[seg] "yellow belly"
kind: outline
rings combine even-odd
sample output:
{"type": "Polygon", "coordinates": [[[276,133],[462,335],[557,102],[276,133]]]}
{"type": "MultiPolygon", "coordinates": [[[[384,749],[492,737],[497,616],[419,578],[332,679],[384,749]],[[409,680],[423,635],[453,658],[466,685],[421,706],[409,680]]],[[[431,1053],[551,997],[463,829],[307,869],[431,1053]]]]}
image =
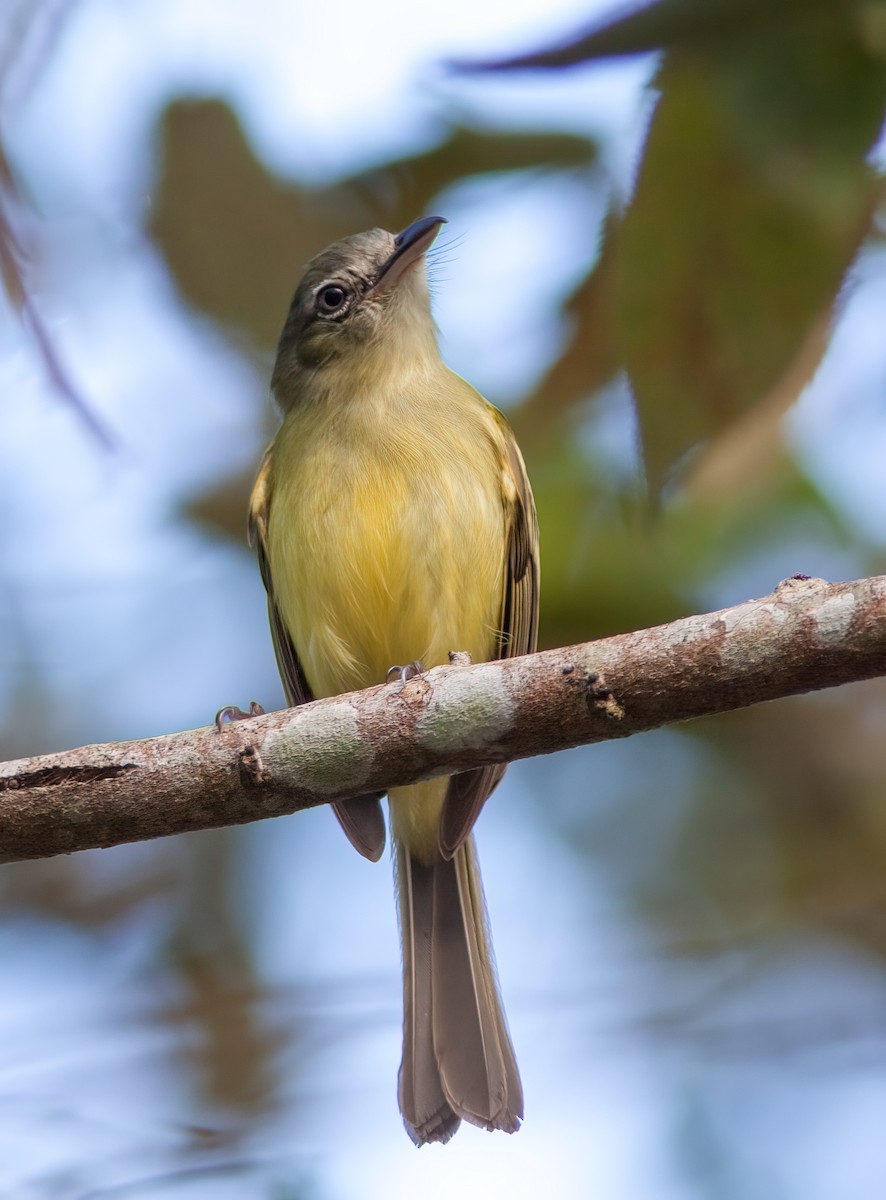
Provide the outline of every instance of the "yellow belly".
{"type": "Polygon", "coordinates": [[[449,650],[467,650],[479,661],[494,654],[502,603],[505,539],[499,476],[491,449],[481,445],[447,445],[419,426],[406,432],[401,423],[390,430],[365,421],[363,430],[330,427],[316,415],[292,413],[275,441],[268,549],[275,597],[314,695],[328,695],[381,682],[389,666],[419,660],[427,667],[446,661],[449,650]]]}
{"type": "MultiPolygon", "coordinates": [[[[482,407],[444,428],[432,419],[408,420],[409,413],[377,413],[368,402],[362,409],[332,416],[325,410],[290,413],[274,445],[268,549],[275,598],[313,694],[320,697],[381,683],[390,667],[418,660],[427,668],[446,662],[451,650],[467,650],[477,662],[496,654],[504,582],[505,536],[500,477],[493,444],[486,434],[482,407]]],[[[445,780],[399,790],[390,797],[394,834],[419,853],[435,845],[445,780]]]]}

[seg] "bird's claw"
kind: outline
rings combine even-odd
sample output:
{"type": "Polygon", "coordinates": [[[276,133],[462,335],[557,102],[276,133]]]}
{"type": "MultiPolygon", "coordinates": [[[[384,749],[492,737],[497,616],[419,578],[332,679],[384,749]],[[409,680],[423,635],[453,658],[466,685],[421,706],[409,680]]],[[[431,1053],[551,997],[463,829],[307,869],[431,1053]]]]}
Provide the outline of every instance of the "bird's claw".
{"type": "Polygon", "coordinates": [[[397,679],[404,684],[416,676],[422,673],[423,669],[422,664],[418,661],[414,661],[406,666],[395,665],[390,667],[386,673],[386,682],[391,682],[392,679],[397,679]]]}
{"type": "Polygon", "coordinates": [[[233,705],[222,707],[215,716],[215,725],[220,733],[223,727],[228,724],[258,716],[265,715],[265,710],[257,701],[250,701],[249,712],[244,712],[239,706],[233,705]]]}

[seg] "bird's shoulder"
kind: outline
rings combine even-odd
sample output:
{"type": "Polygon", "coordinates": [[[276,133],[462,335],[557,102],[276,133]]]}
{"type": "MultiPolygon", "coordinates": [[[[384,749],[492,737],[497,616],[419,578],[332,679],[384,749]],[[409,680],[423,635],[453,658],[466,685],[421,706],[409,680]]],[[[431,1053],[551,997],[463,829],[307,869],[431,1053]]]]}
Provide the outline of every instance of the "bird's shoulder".
{"type": "Polygon", "coordinates": [[[273,443],[266,450],[262,458],[249,499],[247,517],[247,532],[249,545],[257,550],[259,562],[266,587],[270,587],[267,576],[267,536],[271,489],[271,476],[273,456],[273,443]]]}

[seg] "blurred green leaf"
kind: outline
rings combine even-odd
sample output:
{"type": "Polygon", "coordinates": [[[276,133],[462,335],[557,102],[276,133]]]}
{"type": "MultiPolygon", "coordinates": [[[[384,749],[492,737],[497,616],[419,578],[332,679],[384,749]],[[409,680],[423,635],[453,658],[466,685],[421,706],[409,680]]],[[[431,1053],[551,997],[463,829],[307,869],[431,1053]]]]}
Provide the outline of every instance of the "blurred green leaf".
{"type": "MultiPolygon", "coordinates": [[[[783,452],[778,469],[756,488],[668,506],[653,520],[638,489],[616,486],[571,431],[527,447],[527,463],[537,502],[543,558],[540,639],[543,646],[566,645],[654,625],[709,608],[711,583],[723,572],[733,573],[762,553],[799,542],[838,547],[845,545],[851,534],[827,498],[783,452]]],[[[785,576],[808,565],[793,558],[785,561],[785,576]]]]}
{"type": "MultiPolygon", "coordinates": [[[[802,37],[772,35],[725,56],[673,55],[657,78],[662,95],[650,127],[634,195],[618,237],[615,297],[620,345],[635,394],[650,485],[656,490],[688,448],[726,428],[782,382],[822,313],[833,309],[844,279],[870,226],[876,198],[875,182],[864,159],[879,131],[886,102],[886,71],[830,12],[804,25],[802,37]]],[[[786,402],[809,380],[806,374],[786,402]]]]}
{"type": "Polygon", "coordinates": [[[545,68],[563,68],[605,58],[648,53],[659,49],[688,48],[734,48],[736,40],[754,39],[764,34],[783,30],[819,13],[838,13],[855,27],[873,49],[886,57],[886,8],[881,0],[659,0],[635,8],[611,21],[596,24],[589,29],[549,48],[503,59],[480,62],[459,62],[457,68],[473,71],[504,71],[545,68]]]}
{"type": "Polygon", "coordinates": [[[492,64],[495,69],[565,66],[615,54],[667,50],[655,83],[660,95],[643,151],[634,194],[622,221],[611,214],[597,267],[570,299],[566,312],[571,324],[567,348],[529,401],[528,420],[558,414],[584,400],[622,364],[627,367],[636,400],[648,480],[654,492],[692,447],[723,432],[764,400],[787,407],[813,375],[828,338],[813,335],[832,314],[849,269],[872,225],[878,187],[866,159],[881,130],[886,100],[886,4],[881,0],[663,0],[632,12],[552,50],[492,64]]]}

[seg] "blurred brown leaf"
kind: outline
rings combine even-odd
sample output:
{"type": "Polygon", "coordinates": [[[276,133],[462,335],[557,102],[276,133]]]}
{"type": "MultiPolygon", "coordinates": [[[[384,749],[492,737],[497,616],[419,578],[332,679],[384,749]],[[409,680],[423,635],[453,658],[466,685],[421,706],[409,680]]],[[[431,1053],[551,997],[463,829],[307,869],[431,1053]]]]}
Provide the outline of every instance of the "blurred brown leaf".
{"type": "Polygon", "coordinates": [[[249,500],[259,463],[258,457],[255,463],[244,471],[226,479],[222,483],[197,497],[184,507],[185,519],[196,521],[209,530],[239,541],[246,541],[246,516],[249,500]]]}
{"type": "Polygon", "coordinates": [[[621,366],[618,354],[613,299],[616,218],[611,212],[604,225],[597,262],[563,306],[568,335],[563,349],[530,395],[513,415],[513,423],[518,435],[534,436],[579,405],[608,383],[621,366]]]}
{"type": "Polygon", "coordinates": [[[248,333],[264,348],[275,345],[292,293],[306,261],[332,240],[377,224],[397,230],[422,213],[442,188],[471,175],[540,167],[571,168],[590,164],[595,148],[586,138],[564,134],[487,132],[458,126],[449,126],[438,147],[362,172],[328,188],[311,188],[280,180],[256,158],[232,109],[220,101],[179,101],[169,106],[161,120],[159,137],[161,168],[149,230],[160,247],[184,297],[197,308],[248,333]]]}
{"type": "Polygon", "coordinates": [[[274,1064],[281,1037],[265,1023],[266,992],[256,974],[245,935],[243,899],[237,889],[242,880],[245,841],[242,830],[226,828],[179,839],[177,847],[185,863],[176,900],[176,924],[171,947],[173,962],[188,991],[187,1001],[167,1012],[168,1021],[195,1026],[200,1036],[192,1054],[202,1091],[213,1103],[258,1115],[276,1103],[278,1084],[274,1064]]]}
{"type": "MultiPolygon", "coordinates": [[[[691,732],[714,745],[725,758],[719,770],[736,781],[747,799],[766,818],[771,852],[777,855],[777,919],[786,923],[818,923],[863,942],[881,956],[886,954],[886,879],[882,867],[886,846],[886,818],[882,802],[886,787],[886,757],[880,732],[886,705],[886,682],[876,679],[827,696],[807,697],[732,713],[727,720],[692,723],[691,732]]],[[[671,867],[707,879],[706,888],[717,893],[721,863],[740,845],[716,830],[717,796],[699,800],[712,811],[706,821],[697,813],[691,818],[697,832],[706,824],[709,838],[706,845],[694,835],[684,844],[685,861],[671,867]]],[[[744,878],[748,899],[754,891],[753,877],[744,878]]]]}

